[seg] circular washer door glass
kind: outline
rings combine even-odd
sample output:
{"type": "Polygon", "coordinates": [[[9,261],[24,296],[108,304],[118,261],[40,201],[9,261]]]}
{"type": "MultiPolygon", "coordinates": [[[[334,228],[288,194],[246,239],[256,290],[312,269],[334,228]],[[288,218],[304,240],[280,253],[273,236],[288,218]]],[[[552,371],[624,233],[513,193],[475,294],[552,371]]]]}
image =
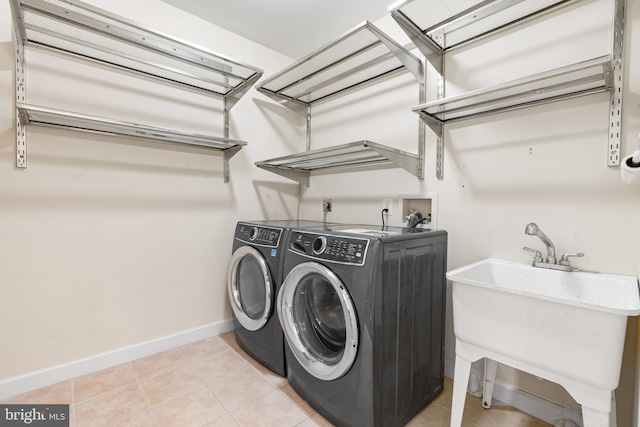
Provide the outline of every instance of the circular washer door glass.
{"type": "Polygon", "coordinates": [[[351,298],[344,285],[332,271],[318,263],[308,262],[294,267],[288,275],[283,284],[278,297],[278,307],[280,319],[287,341],[296,359],[304,369],[319,379],[332,380],[343,376],[352,367],[357,352],[358,334],[356,314],[351,298]]]}
{"type": "Polygon", "coordinates": [[[253,248],[248,246],[244,246],[237,249],[232,256],[228,272],[228,290],[231,306],[238,321],[246,330],[256,331],[264,327],[272,314],[273,304],[273,283],[267,262],[261,254],[253,248]]]}

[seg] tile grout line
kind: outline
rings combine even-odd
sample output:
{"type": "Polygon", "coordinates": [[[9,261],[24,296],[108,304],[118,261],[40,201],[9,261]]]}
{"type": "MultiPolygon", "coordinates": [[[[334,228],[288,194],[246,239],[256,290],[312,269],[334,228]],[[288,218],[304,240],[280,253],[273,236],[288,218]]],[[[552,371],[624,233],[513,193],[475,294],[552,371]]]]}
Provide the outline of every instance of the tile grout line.
{"type": "MultiPolygon", "coordinates": [[[[132,364],[133,361],[129,362],[134,373],[134,376],[139,389],[142,393],[147,407],[147,411],[157,426],[160,426],[160,422],[152,409],[177,399],[195,391],[206,388],[217,398],[230,416],[231,414],[221,400],[209,386],[199,373],[193,363],[210,356],[203,356],[194,360],[186,355],[181,347],[174,348],[178,350],[186,363],[184,367],[189,369],[196,373],[197,377],[202,381],[202,385],[193,389],[181,393],[167,400],[152,406],[141,382],[184,368],[176,367],[172,364],[172,368],[164,371],[155,375],[151,375],[143,380],[140,380],[139,376],[132,364]]],[[[222,351],[227,351],[232,348],[223,340],[219,340],[229,348],[222,351]]],[[[224,415],[223,413],[219,416],[211,419],[205,422],[206,424],[224,415]]]]}
{"type": "MultiPolygon", "coordinates": [[[[224,403],[211,387],[210,385],[195,368],[196,367],[192,365],[194,361],[188,358],[182,353],[185,358],[187,359],[189,366],[193,368],[200,379],[204,384],[207,389],[211,392],[220,403],[223,407],[225,409],[226,413],[205,422],[200,426],[203,426],[227,414],[239,425],[239,423],[235,419],[229,410],[224,403]]],[[[226,346],[230,348],[224,340],[220,339],[226,346]]]]}
{"type": "Polygon", "coordinates": [[[70,381],[69,379],[71,391],[71,398],[70,415],[71,418],[71,412],[73,412],[73,424],[72,426],[70,422],[71,427],[73,427],[77,426],[78,422],[77,423],[77,418],[75,410],[75,385],[73,379],[71,379],[70,381]]]}
{"type": "Polygon", "coordinates": [[[74,405],[81,405],[93,400],[104,397],[106,395],[119,390],[123,389],[132,385],[134,385],[134,383],[124,385],[120,385],[105,392],[96,395],[91,397],[75,403],[74,405]]]}
{"type": "MultiPolygon", "coordinates": [[[[236,424],[241,425],[235,418],[229,409],[211,387],[210,383],[207,382],[193,365],[194,361],[190,359],[180,350],[182,355],[186,359],[189,366],[191,368],[195,371],[199,378],[204,384],[203,388],[207,388],[220,403],[227,413],[222,414],[207,421],[201,425],[201,427],[227,414],[233,419],[236,424]]],[[[233,350],[224,340],[220,339],[230,350],[233,350]]],[[[204,359],[204,357],[200,359],[204,359]]]]}
{"type": "MultiPolygon", "coordinates": [[[[288,401],[292,403],[294,407],[300,410],[306,417],[305,419],[310,417],[304,410],[291,399],[290,399],[288,395],[281,390],[284,386],[288,384],[288,382],[286,382],[280,386],[277,386],[269,381],[269,379],[263,375],[257,367],[249,363],[250,367],[256,371],[260,376],[284,396],[288,401]]],[[[239,353],[234,350],[234,353],[240,357],[243,357],[239,353]]],[[[303,422],[304,420],[300,421],[303,422]]],[[[287,377],[282,377],[285,378],[287,377]]],[[[270,393],[273,391],[269,392],[270,393]]],[[[256,400],[258,399],[253,399],[256,400]]]]}
{"type": "MultiPolygon", "coordinates": [[[[135,385],[145,401],[146,409],[132,413],[126,416],[111,421],[106,425],[112,425],[123,421],[128,418],[132,417],[146,411],[148,412],[157,426],[160,424],[155,419],[151,413],[147,397],[142,388],[134,368],[133,367],[130,362],[126,362],[133,372],[135,382],[128,384],[118,386],[107,391],[80,402],[80,404],[101,398],[110,393],[135,385]]],[[[75,386],[72,379],[72,401],[75,402],[75,386]]],[[[77,420],[75,417],[75,403],[74,404],[74,421],[77,426],[77,420]]]]}
{"type": "MultiPolygon", "coordinates": [[[[146,405],[146,410],[154,423],[158,427],[160,427],[160,423],[152,410],[149,400],[140,380],[139,376],[131,361],[127,363],[129,363],[134,375],[135,380],[139,390],[142,394],[146,405]]],[[[138,360],[140,359],[135,359],[138,360]]]]}
{"type": "MultiPolygon", "coordinates": [[[[245,368],[243,371],[247,371],[251,369],[260,376],[271,385],[274,389],[279,389],[276,387],[267,380],[262,375],[253,365],[249,365],[249,367],[245,368]]],[[[241,407],[245,406],[250,403],[252,403],[261,398],[272,392],[273,390],[246,402],[234,409],[238,409],[241,407]]],[[[231,412],[224,403],[215,392],[211,387],[211,384],[205,381],[205,384],[209,387],[211,391],[221,402],[229,414],[231,414],[231,412]]],[[[225,377],[220,378],[215,380],[218,381],[225,377]]]]}
{"type": "MultiPolygon", "coordinates": [[[[253,365],[250,362],[249,365],[261,376],[268,382],[285,397],[288,401],[292,403],[294,407],[298,409],[306,417],[300,421],[297,425],[307,420],[308,419],[315,424],[318,424],[310,418],[314,415],[318,413],[312,408],[315,411],[311,414],[307,414],[305,410],[300,406],[283,391],[282,392],[282,388],[288,385],[288,380],[283,384],[281,386],[277,386],[273,384],[253,365]]],[[[235,354],[244,359],[240,353],[239,353],[232,347],[235,354]]]]}
{"type": "MultiPolygon", "coordinates": [[[[307,415],[305,411],[286,395],[281,389],[286,383],[281,386],[277,386],[270,381],[258,368],[244,359],[241,354],[236,351],[236,349],[225,342],[230,348],[233,353],[247,362],[248,367],[243,369],[243,371],[251,369],[269,384],[273,389],[266,393],[251,400],[244,403],[234,410],[244,407],[258,400],[275,391],[277,391],[289,401],[293,404],[294,408],[298,409],[305,417],[300,422],[304,422],[311,415],[307,415]]],[[[227,411],[227,412],[238,425],[242,426],[242,424],[237,420],[229,409],[211,387],[211,383],[207,382],[203,380],[212,393],[218,398],[227,411]]],[[[217,381],[229,375],[226,375],[215,380],[217,381]]]]}
{"type": "MultiPolygon", "coordinates": [[[[293,405],[303,413],[306,417],[305,419],[301,421],[301,423],[305,421],[307,419],[311,419],[312,416],[319,413],[314,408],[309,405],[311,407],[314,412],[310,414],[307,414],[304,409],[300,406],[283,391],[282,392],[282,388],[289,384],[288,383],[288,382],[279,387],[278,388],[278,389],[293,405]]],[[[308,404],[308,402],[298,395],[298,396],[308,404]]],[[[312,419],[311,421],[315,423],[312,419]]]]}
{"type": "Polygon", "coordinates": [[[211,387],[210,383],[205,382],[205,386],[218,400],[224,408],[226,411],[226,413],[207,421],[203,424],[201,425],[203,426],[227,414],[232,418],[237,425],[241,426],[241,425],[224,403],[211,387]]]}

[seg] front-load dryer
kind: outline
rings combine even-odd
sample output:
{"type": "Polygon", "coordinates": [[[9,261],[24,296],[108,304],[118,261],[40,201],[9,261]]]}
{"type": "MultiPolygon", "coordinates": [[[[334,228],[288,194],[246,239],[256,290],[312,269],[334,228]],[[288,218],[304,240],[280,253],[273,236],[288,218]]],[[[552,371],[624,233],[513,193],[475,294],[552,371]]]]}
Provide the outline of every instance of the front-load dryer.
{"type": "Polygon", "coordinates": [[[366,226],[330,226],[325,230],[292,230],[287,240],[283,274],[285,278],[278,295],[277,308],[286,340],[287,377],[290,385],[314,408],[329,421],[338,426],[403,426],[442,391],[444,379],[445,280],[447,243],[447,233],[443,231],[395,228],[378,231],[366,226]]]}
{"type": "Polygon", "coordinates": [[[284,339],[275,308],[276,296],[282,282],[282,267],[284,251],[289,231],[293,227],[298,228],[323,228],[323,222],[298,220],[273,220],[271,221],[242,221],[237,223],[233,241],[232,254],[228,269],[228,293],[231,306],[235,316],[234,321],[236,342],[252,357],[263,365],[279,375],[286,376],[286,368],[284,352],[284,339]]]}

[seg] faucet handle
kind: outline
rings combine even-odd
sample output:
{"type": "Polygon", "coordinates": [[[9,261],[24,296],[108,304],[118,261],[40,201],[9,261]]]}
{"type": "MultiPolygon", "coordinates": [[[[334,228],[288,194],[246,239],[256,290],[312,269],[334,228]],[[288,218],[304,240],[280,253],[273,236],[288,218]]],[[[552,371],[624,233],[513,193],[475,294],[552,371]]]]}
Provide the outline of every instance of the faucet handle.
{"type": "Polygon", "coordinates": [[[561,265],[569,266],[570,264],[569,257],[583,257],[585,253],[579,252],[577,253],[567,253],[563,254],[559,262],[560,266],[561,265]]]}
{"type": "Polygon", "coordinates": [[[542,262],[543,259],[542,254],[540,251],[532,248],[527,247],[523,247],[523,250],[531,252],[535,253],[534,254],[534,262],[542,262]]]}

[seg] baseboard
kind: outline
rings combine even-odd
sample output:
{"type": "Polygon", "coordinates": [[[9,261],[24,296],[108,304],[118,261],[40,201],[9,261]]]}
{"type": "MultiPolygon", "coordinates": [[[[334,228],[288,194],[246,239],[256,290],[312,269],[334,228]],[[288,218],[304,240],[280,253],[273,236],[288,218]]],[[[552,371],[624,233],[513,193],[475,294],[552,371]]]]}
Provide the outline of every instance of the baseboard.
{"type": "MultiPolygon", "coordinates": [[[[553,425],[559,420],[569,420],[574,422],[578,426],[582,427],[582,413],[572,408],[567,408],[550,401],[541,398],[502,381],[496,380],[494,384],[493,401],[492,405],[507,405],[515,408],[522,412],[526,413],[546,422],[553,425]]],[[[472,381],[473,378],[479,377],[481,382],[483,374],[481,364],[473,364],[470,376],[470,387],[474,388],[469,391],[476,395],[482,396],[482,383],[479,383],[480,390],[475,390],[478,386],[477,381],[472,381]]],[[[454,373],[454,362],[449,361],[445,361],[445,376],[453,379],[454,373]]]]}
{"type": "Polygon", "coordinates": [[[541,398],[517,388],[510,384],[496,380],[494,386],[494,391],[493,395],[494,399],[513,407],[523,412],[531,415],[553,425],[560,420],[568,420],[572,421],[578,426],[582,426],[582,413],[572,408],[568,408],[547,400],[541,398]]]}
{"type": "Polygon", "coordinates": [[[140,343],[116,349],[97,355],[15,377],[0,380],[0,400],[4,399],[77,377],[144,357],[230,331],[234,328],[232,320],[226,320],[140,343]]]}

